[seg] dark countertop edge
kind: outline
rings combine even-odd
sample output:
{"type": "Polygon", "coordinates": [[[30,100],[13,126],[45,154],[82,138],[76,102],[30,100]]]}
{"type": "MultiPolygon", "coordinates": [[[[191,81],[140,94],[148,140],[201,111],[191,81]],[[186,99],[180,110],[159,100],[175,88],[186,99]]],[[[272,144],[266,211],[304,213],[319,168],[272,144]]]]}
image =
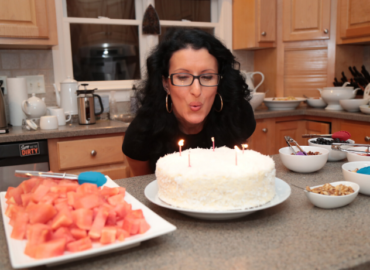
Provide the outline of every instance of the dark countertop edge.
{"type": "Polygon", "coordinates": [[[95,129],[87,130],[80,129],[72,130],[51,131],[33,132],[29,132],[21,134],[0,134],[0,143],[15,142],[24,141],[39,140],[48,139],[63,138],[70,137],[87,136],[107,134],[122,133],[126,132],[127,127],[100,127],[95,129]]]}
{"type": "Polygon", "coordinates": [[[370,122],[370,115],[366,115],[360,112],[333,111],[328,111],[324,109],[299,108],[294,110],[275,111],[263,110],[259,110],[255,111],[255,119],[259,119],[274,118],[292,116],[297,116],[301,115],[310,116],[326,117],[346,120],[350,120],[364,122],[370,122]]]}

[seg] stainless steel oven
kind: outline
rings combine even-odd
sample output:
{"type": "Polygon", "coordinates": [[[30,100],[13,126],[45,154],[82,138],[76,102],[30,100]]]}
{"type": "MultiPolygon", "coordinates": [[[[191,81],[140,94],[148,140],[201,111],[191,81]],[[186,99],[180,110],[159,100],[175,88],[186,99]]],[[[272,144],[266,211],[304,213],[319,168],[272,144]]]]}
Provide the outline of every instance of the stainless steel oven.
{"type": "Polygon", "coordinates": [[[17,142],[5,143],[0,143],[0,191],[6,191],[9,186],[17,187],[25,178],[15,177],[15,170],[49,171],[49,164],[48,151],[47,140],[38,140],[36,141],[17,142]]]}

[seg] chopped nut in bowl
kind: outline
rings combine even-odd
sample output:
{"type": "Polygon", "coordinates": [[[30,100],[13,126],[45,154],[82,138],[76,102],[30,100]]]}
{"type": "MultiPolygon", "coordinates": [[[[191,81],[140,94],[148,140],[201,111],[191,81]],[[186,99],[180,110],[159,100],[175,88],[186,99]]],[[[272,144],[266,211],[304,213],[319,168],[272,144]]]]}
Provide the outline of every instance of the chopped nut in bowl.
{"type": "Polygon", "coordinates": [[[340,182],[327,183],[323,185],[316,186],[310,187],[306,187],[305,193],[310,202],[316,206],[321,208],[330,209],[341,207],[349,204],[355,199],[359,192],[360,188],[358,184],[352,182],[346,181],[338,181],[340,182]]]}

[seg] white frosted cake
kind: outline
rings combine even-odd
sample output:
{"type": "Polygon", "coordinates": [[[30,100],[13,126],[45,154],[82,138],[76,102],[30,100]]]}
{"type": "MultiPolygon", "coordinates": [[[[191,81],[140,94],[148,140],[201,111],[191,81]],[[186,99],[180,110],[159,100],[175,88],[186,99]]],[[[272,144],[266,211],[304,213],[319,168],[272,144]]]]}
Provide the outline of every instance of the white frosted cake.
{"type": "Polygon", "coordinates": [[[209,211],[219,211],[244,209],[257,206],[262,205],[272,200],[275,195],[275,163],[269,156],[265,156],[252,150],[239,151],[237,155],[237,164],[236,166],[235,150],[225,147],[210,149],[191,149],[190,154],[190,168],[188,150],[182,152],[180,157],[178,152],[164,156],[157,161],[155,173],[159,189],[158,195],[161,200],[173,206],[187,209],[209,211]]]}

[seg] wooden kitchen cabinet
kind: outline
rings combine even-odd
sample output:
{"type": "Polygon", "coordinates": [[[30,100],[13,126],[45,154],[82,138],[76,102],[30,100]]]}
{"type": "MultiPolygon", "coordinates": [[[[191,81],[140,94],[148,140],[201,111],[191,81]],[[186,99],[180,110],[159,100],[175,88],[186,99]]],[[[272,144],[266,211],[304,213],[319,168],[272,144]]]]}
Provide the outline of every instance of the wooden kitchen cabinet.
{"type": "Polygon", "coordinates": [[[370,0],[338,0],[337,17],[337,44],[350,44],[355,43],[370,42],[370,0]]]}
{"type": "Polygon", "coordinates": [[[283,0],[283,41],[317,40],[328,39],[330,38],[330,0],[283,0]]]}
{"type": "Polygon", "coordinates": [[[362,144],[370,144],[370,123],[359,122],[355,121],[342,120],[340,124],[341,130],[345,130],[350,132],[351,134],[351,139],[355,141],[355,143],[362,144]]]}
{"type": "Polygon", "coordinates": [[[53,45],[57,45],[57,29],[55,4],[54,0],[0,0],[0,4],[1,8],[0,13],[0,46],[5,47],[12,46],[12,48],[18,47],[22,48],[35,47],[48,47],[53,45]]]}
{"type": "Polygon", "coordinates": [[[277,6],[276,0],[233,0],[233,50],[245,49],[272,48],[276,46],[276,26],[277,6]]]}
{"type": "Polygon", "coordinates": [[[125,134],[111,134],[109,135],[89,136],[68,138],[48,139],[48,145],[50,170],[54,172],[63,172],[75,174],[78,174],[85,171],[98,171],[108,176],[113,179],[118,179],[130,177],[129,167],[122,152],[121,148],[125,134]]]}
{"type": "Polygon", "coordinates": [[[248,145],[248,149],[250,149],[261,153],[265,155],[272,155],[274,150],[274,143],[272,139],[271,141],[271,136],[272,138],[275,131],[274,132],[275,124],[275,119],[262,119],[256,121],[256,127],[255,131],[251,137],[247,140],[248,145]]]}

